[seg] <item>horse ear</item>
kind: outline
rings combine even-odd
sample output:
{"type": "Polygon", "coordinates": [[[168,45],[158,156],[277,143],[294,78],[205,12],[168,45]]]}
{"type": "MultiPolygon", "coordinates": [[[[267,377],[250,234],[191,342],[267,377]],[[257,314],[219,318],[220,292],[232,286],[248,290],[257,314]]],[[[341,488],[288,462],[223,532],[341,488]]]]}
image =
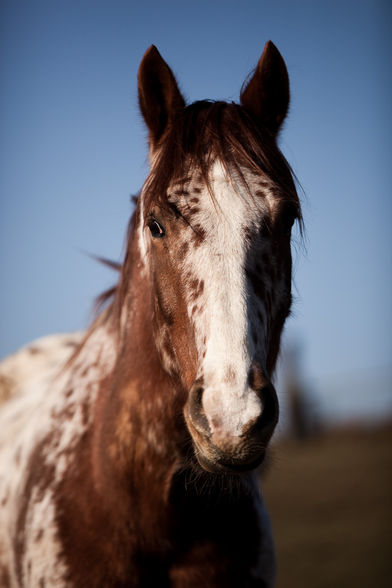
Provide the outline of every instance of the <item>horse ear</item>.
{"type": "Polygon", "coordinates": [[[177,112],[185,107],[185,102],[178,88],[178,86],[172,71],[163,59],[156,47],[153,44],[145,53],[141,62],[138,73],[138,93],[140,109],[149,130],[150,141],[152,148],[158,142],[165,130],[169,122],[175,114],[177,112]]]}
{"type": "Polygon", "coordinates": [[[246,85],[241,91],[241,103],[252,115],[256,117],[262,126],[268,129],[274,136],[278,133],[282,123],[287,113],[289,104],[289,79],[285,63],[281,55],[278,50],[272,42],[268,41],[265,46],[252,77],[246,85]]]}

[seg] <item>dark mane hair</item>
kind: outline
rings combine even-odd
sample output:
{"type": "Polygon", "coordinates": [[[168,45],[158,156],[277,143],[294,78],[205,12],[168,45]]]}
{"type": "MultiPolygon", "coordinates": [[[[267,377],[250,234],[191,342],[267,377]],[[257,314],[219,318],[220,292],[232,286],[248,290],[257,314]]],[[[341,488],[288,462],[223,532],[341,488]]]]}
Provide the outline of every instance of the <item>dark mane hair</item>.
{"type": "Polygon", "coordinates": [[[150,205],[154,202],[164,205],[166,201],[166,195],[170,182],[176,180],[185,182],[190,172],[197,168],[210,191],[209,173],[212,163],[218,159],[224,166],[230,178],[239,178],[246,186],[246,180],[240,167],[245,167],[256,173],[265,174],[276,185],[278,197],[291,201],[297,207],[297,217],[301,219],[300,205],[295,186],[292,170],[277,146],[275,138],[268,130],[262,128],[248,112],[239,104],[220,101],[203,100],[195,102],[181,110],[174,119],[160,140],[154,162],[152,171],[146,181],[143,191],[146,204],[150,205]]]}

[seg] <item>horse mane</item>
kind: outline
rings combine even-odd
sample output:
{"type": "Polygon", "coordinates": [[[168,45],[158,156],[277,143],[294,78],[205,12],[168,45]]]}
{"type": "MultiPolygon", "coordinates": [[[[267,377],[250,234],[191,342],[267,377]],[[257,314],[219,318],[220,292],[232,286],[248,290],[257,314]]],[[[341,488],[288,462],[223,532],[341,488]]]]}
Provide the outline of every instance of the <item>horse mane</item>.
{"type": "Polygon", "coordinates": [[[198,169],[213,198],[209,172],[213,163],[218,160],[222,163],[228,176],[234,182],[240,180],[247,188],[247,183],[242,170],[243,166],[258,174],[265,174],[277,186],[277,197],[288,200],[295,205],[298,218],[302,223],[300,206],[294,181],[294,175],[288,163],[276,145],[275,137],[267,130],[262,128],[250,113],[239,104],[220,101],[203,100],[194,102],[183,109],[177,114],[160,140],[154,155],[152,172],[147,179],[143,189],[144,198],[147,206],[154,202],[162,206],[167,205],[167,191],[171,182],[175,180],[185,183],[191,171],[198,169]]]}
{"type": "MultiPolygon", "coordinates": [[[[106,310],[105,315],[107,319],[111,314],[112,308],[112,304],[118,290],[119,279],[114,285],[108,288],[101,293],[94,299],[92,313],[93,319],[91,328],[100,315],[106,310]]],[[[121,274],[124,264],[124,263],[117,262],[102,256],[95,255],[91,255],[91,257],[101,264],[121,274]]],[[[132,233],[135,221],[134,217],[136,212],[134,208],[128,224],[126,236],[126,242],[127,244],[132,233]]],[[[131,195],[131,203],[136,207],[139,195],[131,195]]]]}

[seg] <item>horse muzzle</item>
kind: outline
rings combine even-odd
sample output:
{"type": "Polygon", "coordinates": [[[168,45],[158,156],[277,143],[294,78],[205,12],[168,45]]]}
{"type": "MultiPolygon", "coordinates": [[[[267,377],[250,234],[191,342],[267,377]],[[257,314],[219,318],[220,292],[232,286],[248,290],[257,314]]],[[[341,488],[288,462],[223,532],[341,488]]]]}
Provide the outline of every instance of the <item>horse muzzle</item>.
{"type": "Polygon", "coordinates": [[[192,385],[184,411],[186,421],[193,443],[195,455],[200,466],[211,473],[226,472],[239,473],[251,471],[261,464],[265,456],[266,449],[277,423],[279,410],[276,392],[273,386],[270,382],[263,381],[257,389],[251,388],[244,393],[252,395],[253,409],[248,420],[249,410],[244,409],[245,415],[241,414],[236,406],[231,406],[229,398],[222,406],[211,408],[211,401],[206,403],[206,397],[214,398],[226,393],[223,389],[213,392],[204,386],[202,382],[198,381],[192,385]]]}

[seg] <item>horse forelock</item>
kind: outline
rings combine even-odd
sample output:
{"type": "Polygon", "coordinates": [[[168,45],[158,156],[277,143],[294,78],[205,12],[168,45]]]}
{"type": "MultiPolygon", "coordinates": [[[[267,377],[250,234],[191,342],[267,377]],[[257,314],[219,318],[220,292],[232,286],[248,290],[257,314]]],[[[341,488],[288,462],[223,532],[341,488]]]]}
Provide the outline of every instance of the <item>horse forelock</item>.
{"type": "Polygon", "coordinates": [[[215,161],[219,160],[224,167],[227,175],[237,183],[239,179],[247,186],[244,168],[268,178],[279,190],[279,198],[291,201],[298,207],[298,218],[301,218],[300,207],[291,168],[276,145],[275,138],[257,124],[249,113],[240,104],[205,100],[195,102],[187,107],[177,115],[168,127],[151,158],[152,168],[143,188],[144,207],[148,208],[156,203],[162,206],[167,205],[167,190],[174,181],[184,188],[189,178],[193,177],[194,171],[198,171],[200,181],[206,185],[212,198],[214,197],[210,182],[210,171],[215,161]]]}

